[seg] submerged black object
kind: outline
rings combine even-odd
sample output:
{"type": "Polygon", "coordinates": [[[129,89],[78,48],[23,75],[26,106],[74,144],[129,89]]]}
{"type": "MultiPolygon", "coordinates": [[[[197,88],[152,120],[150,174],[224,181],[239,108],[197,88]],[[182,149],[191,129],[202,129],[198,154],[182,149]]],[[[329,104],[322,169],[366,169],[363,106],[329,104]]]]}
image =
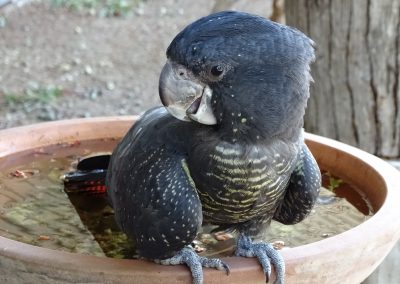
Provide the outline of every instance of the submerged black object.
{"type": "Polygon", "coordinates": [[[76,171],[69,172],[62,176],[62,178],[64,185],[64,189],[66,193],[75,193],[98,194],[105,194],[106,191],[105,182],[106,175],[111,155],[107,154],[102,155],[97,155],[84,158],[77,163],[76,171]]]}

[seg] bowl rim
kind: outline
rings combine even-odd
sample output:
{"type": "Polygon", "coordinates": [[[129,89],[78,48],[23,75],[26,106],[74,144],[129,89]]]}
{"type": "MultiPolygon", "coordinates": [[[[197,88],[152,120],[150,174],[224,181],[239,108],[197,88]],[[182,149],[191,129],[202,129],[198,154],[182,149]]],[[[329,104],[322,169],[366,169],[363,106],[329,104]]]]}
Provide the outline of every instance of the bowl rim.
{"type": "MultiPolygon", "coordinates": [[[[287,266],[309,258],[317,258],[330,253],[339,253],[346,248],[369,242],[371,238],[370,232],[373,229],[377,235],[388,234],[389,230],[391,242],[400,238],[400,225],[394,226],[393,220],[400,220],[400,210],[397,202],[400,198],[399,184],[400,178],[400,172],[388,163],[372,155],[361,150],[343,143],[327,138],[312,134],[306,133],[305,137],[308,142],[331,148],[372,167],[374,172],[382,178],[382,184],[387,188],[386,197],[381,207],[372,217],[355,227],[340,234],[309,244],[282,250],[282,254],[287,266]]],[[[85,264],[84,269],[95,273],[101,273],[105,271],[118,274],[147,273],[163,272],[165,277],[169,275],[180,276],[184,279],[190,277],[188,270],[181,266],[175,267],[158,265],[144,260],[118,259],[73,253],[39,247],[19,242],[0,236],[0,255],[12,259],[41,265],[45,264],[57,269],[82,270],[82,260],[85,264]]],[[[119,116],[117,117],[103,117],[74,119],[41,123],[0,130],[0,164],[3,158],[21,151],[21,146],[25,149],[32,149],[47,145],[53,145],[55,141],[73,141],[76,135],[84,136],[95,131],[99,137],[112,138],[110,134],[127,129],[139,116],[119,116]],[[30,139],[11,139],[21,135],[29,135],[30,139]],[[77,132],[75,128],[79,126],[82,129],[77,132]],[[100,123],[103,127],[97,127],[100,123]]],[[[232,272],[238,271],[257,273],[258,277],[263,277],[261,270],[256,260],[236,257],[223,258],[231,267],[232,272]]],[[[211,269],[205,269],[205,277],[219,273],[211,269]]]]}

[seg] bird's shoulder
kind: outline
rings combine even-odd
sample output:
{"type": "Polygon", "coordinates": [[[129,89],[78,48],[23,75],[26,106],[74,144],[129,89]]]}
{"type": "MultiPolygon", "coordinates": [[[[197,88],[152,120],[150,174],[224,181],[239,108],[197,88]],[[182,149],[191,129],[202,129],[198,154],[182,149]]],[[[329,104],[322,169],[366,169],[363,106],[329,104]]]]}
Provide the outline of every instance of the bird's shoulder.
{"type": "Polygon", "coordinates": [[[156,149],[163,148],[168,151],[173,151],[175,152],[180,150],[184,147],[188,134],[190,126],[190,123],[178,120],[170,115],[164,107],[156,107],[145,112],[134,124],[119,144],[115,151],[118,152],[128,152],[132,155],[136,155],[141,153],[145,153],[156,149]]]}

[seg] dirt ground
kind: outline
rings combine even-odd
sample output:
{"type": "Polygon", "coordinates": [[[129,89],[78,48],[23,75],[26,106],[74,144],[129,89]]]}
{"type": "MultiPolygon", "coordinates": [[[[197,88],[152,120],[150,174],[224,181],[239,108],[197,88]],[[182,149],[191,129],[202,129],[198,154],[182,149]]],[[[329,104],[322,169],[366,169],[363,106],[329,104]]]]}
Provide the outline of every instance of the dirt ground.
{"type": "MultiPolygon", "coordinates": [[[[103,17],[58,6],[44,0],[30,2],[18,0],[9,0],[11,3],[0,7],[0,129],[42,121],[81,117],[106,116],[132,114],[138,114],[151,107],[160,104],[158,96],[158,79],[161,68],[165,61],[165,50],[172,39],[182,28],[194,20],[224,7],[233,10],[243,10],[267,17],[271,15],[272,9],[271,1],[261,0],[241,1],[237,0],[223,1],[200,0],[196,1],[170,0],[165,1],[155,0],[139,1],[127,17],[103,17]]],[[[0,5],[4,4],[7,0],[0,0],[0,5]]]]}

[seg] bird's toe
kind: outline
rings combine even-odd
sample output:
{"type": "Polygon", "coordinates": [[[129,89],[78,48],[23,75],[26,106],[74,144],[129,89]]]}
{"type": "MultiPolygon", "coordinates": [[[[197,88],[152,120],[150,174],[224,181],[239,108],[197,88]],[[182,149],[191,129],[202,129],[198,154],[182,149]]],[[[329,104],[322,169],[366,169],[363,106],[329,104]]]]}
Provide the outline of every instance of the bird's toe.
{"type": "Polygon", "coordinates": [[[174,256],[170,258],[162,260],[156,260],[155,262],[165,265],[171,265],[186,264],[190,268],[193,280],[193,284],[199,284],[203,283],[203,274],[202,267],[206,267],[213,268],[220,270],[225,270],[228,276],[230,271],[229,267],[226,263],[219,259],[215,258],[208,258],[200,256],[194,251],[192,247],[189,246],[184,248],[180,251],[174,256]]]}
{"type": "Polygon", "coordinates": [[[237,256],[252,257],[257,257],[263,269],[263,271],[266,277],[266,282],[268,283],[270,278],[271,272],[271,265],[273,265],[275,269],[276,273],[276,279],[274,284],[284,284],[285,266],[284,261],[281,255],[271,244],[262,242],[258,243],[253,243],[250,237],[249,237],[242,234],[239,236],[237,248],[235,253],[237,256]]]}

